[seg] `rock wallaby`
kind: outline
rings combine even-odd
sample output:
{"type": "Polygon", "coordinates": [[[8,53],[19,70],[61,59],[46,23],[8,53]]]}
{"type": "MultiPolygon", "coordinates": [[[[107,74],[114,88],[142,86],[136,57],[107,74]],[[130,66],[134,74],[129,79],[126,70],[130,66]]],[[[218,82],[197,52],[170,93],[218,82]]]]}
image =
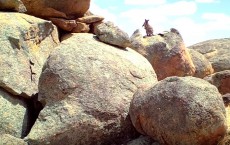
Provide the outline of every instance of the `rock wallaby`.
{"type": "Polygon", "coordinates": [[[149,36],[153,36],[153,28],[149,25],[148,21],[149,23],[149,20],[145,19],[145,21],[143,25],[141,26],[144,27],[146,31],[146,35],[149,36]]]}

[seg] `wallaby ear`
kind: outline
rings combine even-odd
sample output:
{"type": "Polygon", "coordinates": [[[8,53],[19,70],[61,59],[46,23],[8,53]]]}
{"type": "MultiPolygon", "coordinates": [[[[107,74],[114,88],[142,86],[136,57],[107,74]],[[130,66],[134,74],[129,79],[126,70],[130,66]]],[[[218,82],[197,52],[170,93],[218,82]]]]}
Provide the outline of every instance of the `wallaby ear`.
{"type": "Polygon", "coordinates": [[[142,28],[145,24],[146,22],[146,18],[145,21],[143,25],[142,24],[142,28]]]}

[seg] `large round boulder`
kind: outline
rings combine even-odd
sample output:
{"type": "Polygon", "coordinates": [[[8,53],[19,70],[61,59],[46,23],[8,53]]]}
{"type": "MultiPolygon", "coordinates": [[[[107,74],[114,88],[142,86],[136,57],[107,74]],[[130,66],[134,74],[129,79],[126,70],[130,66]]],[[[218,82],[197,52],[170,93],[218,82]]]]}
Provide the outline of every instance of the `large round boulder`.
{"type": "Polygon", "coordinates": [[[156,74],[147,60],[139,54],[130,49],[123,50],[100,42],[91,34],[73,34],[62,38],[65,39],[50,56],[44,67],[39,83],[39,99],[45,106],[43,110],[39,114],[38,118],[26,139],[31,145],[36,144],[46,144],[48,143],[58,145],[69,144],[67,145],[84,144],[110,144],[114,143],[118,144],[126,138],[132,136],[135,132],[128,114],[129,106],[134,94],[138,88],[146,88],[153,85],[157,82],[156,74]]]}
{"type": "Polygon", "coordinates": [[[90,4],[90,0],[48,0],[21,0],[24,4],[27,10],[26,14],[27,13],[34,16],[45,18],[66,18],[70,19],[75,18],[82,17],[89,8],[90,4]]]}
{"type": "Polygon", "coordinates": [[[140,133],[148,135],[162,144],[173,145],[216,145],[223,137],[226,133],[227,128],[225,115],[226,115],[224,104],[221,95],[218,91],[217,88],[204,80],[193,77],[170,77],[161,81],[153,87],[145,91],[138,91],[134,96],[134,98],[131,103],[130,112],[131,119],[134,126],[140,133]]]}

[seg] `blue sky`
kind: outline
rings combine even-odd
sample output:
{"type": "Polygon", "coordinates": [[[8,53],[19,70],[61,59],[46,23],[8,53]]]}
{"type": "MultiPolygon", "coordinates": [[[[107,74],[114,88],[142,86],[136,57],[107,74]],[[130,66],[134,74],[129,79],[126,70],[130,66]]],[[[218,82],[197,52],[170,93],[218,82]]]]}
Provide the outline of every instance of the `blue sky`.
{"type": "Polygon", "coordinates": [[[123,30],[131,36],[136,29],[140,29],[143,35],[145,35],[145,30],[141,27],[145,19],[149,19],[151,24],[154,29],[155,34],[166,31],[170,31],[170,28],[174,28],[178,29],[182,36],[187,46],[203,41],[211,39],[226,38],[230,38],[230,0],[111,0],[107,1],[99,0],[92,0],[91,4],[90,9],[94,14],[100,15],[105,17],[105,21],[112,21],[123,30]]]}

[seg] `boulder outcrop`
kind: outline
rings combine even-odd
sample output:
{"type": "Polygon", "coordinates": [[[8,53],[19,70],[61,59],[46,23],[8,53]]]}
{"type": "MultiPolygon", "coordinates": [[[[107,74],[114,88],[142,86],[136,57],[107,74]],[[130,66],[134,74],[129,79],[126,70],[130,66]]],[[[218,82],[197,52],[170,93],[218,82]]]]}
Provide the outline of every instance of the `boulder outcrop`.
{"type": "Polygon", "coordinates": [[[155,35],[148,31],[148,36],[142,36],[140,30],[135,31],[131,37],[112,22],[105,22],[103,16],[96,15],[89,10],[91,0],[0,0],[0,129],[0,145],[130,145],[223,145],[229,143],[230,125],[230,95],[229,91],[230,49],[230,38],[206,41],[192,46],[187,49],[179,32],[174,28],[155,35]],[[223,137],[227,131],[226,138],[223,137]]]}

